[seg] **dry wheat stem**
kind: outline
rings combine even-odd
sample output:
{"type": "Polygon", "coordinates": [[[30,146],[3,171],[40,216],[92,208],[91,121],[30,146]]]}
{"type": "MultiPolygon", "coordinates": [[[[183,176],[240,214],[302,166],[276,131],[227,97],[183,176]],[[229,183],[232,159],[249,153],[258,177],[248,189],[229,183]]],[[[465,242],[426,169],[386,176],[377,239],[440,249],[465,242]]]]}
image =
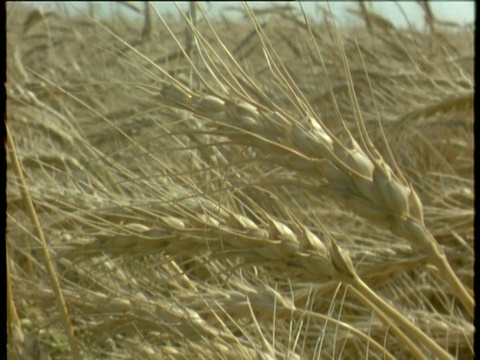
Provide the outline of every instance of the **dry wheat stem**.
{"type": "Polygon", "coordinates": [[[49,274],[52,287],[55,293],[58,306],[68,339],[73,358],[76,360],[81,360],[81,353],[74,335],[71,321],[67,306],[66,305],[61,287],[53,264],[46,240],[39,220],[32,201],[29,192],[17,154],[13,138],[8,125],[6,125],[8,143],[11,149],[10,154],[13,163],[13,167],[15,171],[22,190],[24,200],[30,217],[35,226],[38,238],[41,240],[43,254],[45,261],[45,265],[49,274]]]}
{"type": "MultiPolygon", "coordinates": [[[[355,292],[355,288],[349,290],[354,291],[356,297],[366,304],[369,308],[375,309],[375,314],[381,318],[384,323],[389,325],[389,329],[395,334],[399,341],[403,343],[405,347],[409,349],[415,357],[415,359],[428,359],[425,355],[411,339],[397,327],[387,315],[380,310],[371,302],[359,291],[355,292]]],[[[450,357],[443,356],[440,358],[450,359],[450,357]]]]}
{"type": "Polygon", "coordinates": [[[352,283],[352,287],[362,295],[359,298],[365,297],[368,301],[372,303],[375,309],[379,309],[379,314],[386,323],[393,321],[405,330],[413,338],[421,343],[426,347],[439,359],[451,360],[453,357],[436,343],[422,331],[404,316],[382,299],[379,298],[360,278],[356,277],[355,281],[352,283]]]}

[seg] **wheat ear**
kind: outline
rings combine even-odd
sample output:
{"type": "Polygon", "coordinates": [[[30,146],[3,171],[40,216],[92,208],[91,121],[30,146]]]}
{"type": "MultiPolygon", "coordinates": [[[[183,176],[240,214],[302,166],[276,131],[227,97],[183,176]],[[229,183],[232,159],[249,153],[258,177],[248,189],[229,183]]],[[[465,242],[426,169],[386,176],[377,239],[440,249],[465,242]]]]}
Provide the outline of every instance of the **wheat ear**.
{"type": "MultiPolygon", "coordinates": [[[[321,124],[320,120],[313,117],[307,117],[301,122],[282,112],[264,110],[244,101],[224,99],[210,95],[202,97],[189,96],[180,88],[171,85],[163,89],[164,97],[172,101],[179,92],[184,94],[176,105],[188,109],[199,116],[213,122],[217,127],[208,134],[227,137],[234,143],[249,146],[269,155],[271,160],[281,166],[296,172],[300,177],[326,181],[322,186],[313,186],[308,189],[313,193],[320,192],[342,200],[355,212],[361,216],[375,222],[379,226],[389,229],[396,235],[406,240],[415,248],[426,254],[432,264],[445,274],[445,278],[471,317],[474,313],[474,300],[458,279],[449,264],[444,253],[424,224],[422,203],[413,186],[401,180],[377,153],[375,157],[368,155],[351,135],[347,133],[347,140],[342,142],[332,135],[321,124]],[[190,99],[190,103],[185,103],[185,99],[190,99]]],[[[283,183],[288,186],[288,180],[283,183]]],[[[279,178],[278,183],[283,184],[279,178]]]]}

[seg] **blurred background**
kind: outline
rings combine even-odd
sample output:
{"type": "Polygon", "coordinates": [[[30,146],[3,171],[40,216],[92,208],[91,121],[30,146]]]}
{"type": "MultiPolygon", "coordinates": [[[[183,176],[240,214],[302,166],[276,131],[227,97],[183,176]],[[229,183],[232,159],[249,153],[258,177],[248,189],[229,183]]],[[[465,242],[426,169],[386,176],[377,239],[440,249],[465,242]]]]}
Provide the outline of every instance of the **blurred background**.
{"type": "MultiPolygon", "coordinates": [[[[419,3],[410,1],[376,1],[367,3],[367,7],[390,20],[398,28],[413,26],[420,29],[425,26],[424,14],[419,3]]],[[[474,23],[476,16],[475,1],[431,1],[430,5],[435,17],[441,21],[456,23],[460,25],[469,25],[474,23]]],[[[358,3],[354,1],[331,2],[319,1],[317,2],[307,2],[303,3],[306,12],[314,18],[322,18],[323,9],[330,8],[339,24],[343,25],[361,23],[349,10],[358,10],[358,3]]],[[[94,8],[96,16],[100,18],[115,15],[120,15],[142,19],[142,12],[144,4],[140,2],[90,2],[90,6],[94,8]]],[[[242,2],[201,2],[204,9],[208,14],[210,18],[221,15],[233,19],[242,18],[242,2]]],[[[89,2],[27,2],[22,3],[48,10],[59,9],[73,14],[76,8],[84,11],[88,10],[89,2]]],[[[249,2],[251,8],[258,9],[274,6],[299,8],[298,2],[273,1],[267,2],[249,2]]],[[[162,15],[176,17],[180,15],[174,2],[153,2],[162,15]]],[[[177,4],[187,12],[190,2],[184,1],[177,4]]]]}

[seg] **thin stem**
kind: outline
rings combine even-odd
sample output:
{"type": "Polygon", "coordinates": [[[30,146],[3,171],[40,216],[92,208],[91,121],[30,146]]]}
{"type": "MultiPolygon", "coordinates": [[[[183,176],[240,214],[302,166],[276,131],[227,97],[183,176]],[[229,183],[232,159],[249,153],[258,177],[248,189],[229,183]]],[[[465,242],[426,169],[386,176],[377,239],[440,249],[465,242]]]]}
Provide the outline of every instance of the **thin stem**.
{"type": "Polygon", "coordinates": [[[8,125],[6,126],[8,142],[11,150],[10,153],[12,161],[12,165],[18,178],[28,212],[36,230],[38,238],[41,240],[42,250],[45,259],[45,263],[56,298],[58,302],[58,306],[68,339],[72,354],[74,360],[81,360],[81,355],[80,350],[76,341],[73,331],[71,320],[60,285],[60,283],[56,274],[45,237],[31,198],[29,192],[17,154],[13,138],[8,125]]]}
{"type": "Polygon", "coordinates": [[[376,315],[380,317],[384,323],[388,325],[399,341],[403,343],[406,348],[410,349],[416,360],[417,359],[427,359],[427,358],[417,345],[399,328],[391,320],[387,315],[380,310],[371,302],[358,290],[351,286],[349,289],[353,292],[356,297],[369,307],[375,310],[376,315]]]}
{"type": "Polygon", "coordinates": [[[451,360],[452,356],[447,351],[442,348],[398,311],[386,302],[369,288],[359,277],[355,277],[355,279],[351,282],[351,286],[372,303],[377,308],[389,318],[391,319],[402,328],[406,330],[411,336],[417,340],[433,353],[437,359],[451,360]]]}
{"type": "Polygon", "coordinates": [[[442,275],[445,280],[451,287],[455,295],[459,300],[471,318],[473,319],[475,315],[475,301],[464,286],[456,275],[445,256],[436,256],[435,258],[431,258],[431,262],[436,266],[442,275]]]}

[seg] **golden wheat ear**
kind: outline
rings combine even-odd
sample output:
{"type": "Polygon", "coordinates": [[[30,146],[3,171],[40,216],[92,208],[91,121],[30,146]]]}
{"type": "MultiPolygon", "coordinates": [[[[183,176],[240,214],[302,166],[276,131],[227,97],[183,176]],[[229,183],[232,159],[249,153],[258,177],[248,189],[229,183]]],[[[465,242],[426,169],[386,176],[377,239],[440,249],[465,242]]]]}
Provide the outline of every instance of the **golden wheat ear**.
{"type": "MultiPolygon", "coordinates": [[[[360,112],[346,55],[337,32],[337,40],[349,86],[349,93],[364,146],[360,146],[348,130],[343,142],[325,131],[325,126],[319,118],[310,118],[306,125],[300,126],[294,116],[284,117],[276,112],[264,111],[239,99],[224,100],[208,94],[196,100],[191,99],[187,106],[198,116],[214,120],[218,126],[215,135],[227,136],[235,143],[254,147],[267,154],[271,160],[287,168],[294,167],[298,175],[327,180],[327,184],[322,187],[324,193],[345,201],[351,209],[361,216],[373,221],[378,225],[389,229],[396,235],[406,240],[415,248],[427,255],[431,263],[439,269],[468,313],[473,317],[474,300],[452,270],[443,251],[425,226],[424,222],[423,207],[420,198],[409,182],[408,184],[397,166],[397,175],[383,159],[369,138],[360,112]]],[[[272,51],[270,56],[279,63],[273,63],[272,70],[280,83],[290,90],[291,102],[296,103],[298,107],[304,105],[304,99],[299,92],[298,86],[292,80],[276,55],[274,48],[264,34],[262,40],[266,48],[272,51]]],[[[213,68],[215,64],[205,63],[207,69],[213,68]]],[[[178,105],[189,99],[184,95],[178,105]]],[[[256,22],[259,35],[262,36],[262,31],[256,22]]],[[[175,88],[176,93],[180,93],[180,88],[175,88]]],[[[192,31],[196,31],[192,24],[192,31]]]]}

